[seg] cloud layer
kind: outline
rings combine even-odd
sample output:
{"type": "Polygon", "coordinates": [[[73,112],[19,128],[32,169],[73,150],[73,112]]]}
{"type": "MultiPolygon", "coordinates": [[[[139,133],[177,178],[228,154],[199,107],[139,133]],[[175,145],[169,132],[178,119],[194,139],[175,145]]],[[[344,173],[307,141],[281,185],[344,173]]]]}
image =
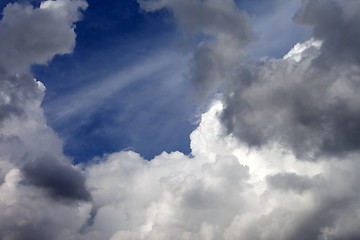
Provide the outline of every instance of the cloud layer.
{"type": "Polygon", "coordinates": [[[6,7],[0,25],[0,46],[4,50],[0,55],[0,239],[13,240],[33,239],[120,240],[157,239],[197,239],[202,240],[231,239],[314,239],[360,239],[359,142],[359,99],[358,95],[359,67],[356,43],[359,39],[357,24],[360,6],[356,1],[348,1],[344,4],[328,1],[302,0],[302,7],[295,16],[296,22],[310,26],[313,30],[313,39],[296,45],[283,59],[263,58],[255,61],[244,58],[247,49],[253,38],[250,21],[246,13],[239,11],[233,1],[225,1],[221,5],[216,1],[179,0],[139,1],[145,11],[155,11],[165,7],[171,11],[185,38],[199,38],[194,52],[192,78],[202,98],[218,89],[222,90],[221,95],[202,116],[199,126],[191,135],[191,156],[176,152],[162,154],[149,161],[132,151],[123,151],[106,155],[82,165],[73,166],[62,151],[62,142],[53,130],[48,127],[40,105],[46,88],[34,79],[29,71],[31,64],[45,64],[56,54],[71,53],[75,43],[74,23],[81,18],[81,11],[87,7],[86,2],[79,0],[44,1],[39,8],[15,3],[6,7]]]}

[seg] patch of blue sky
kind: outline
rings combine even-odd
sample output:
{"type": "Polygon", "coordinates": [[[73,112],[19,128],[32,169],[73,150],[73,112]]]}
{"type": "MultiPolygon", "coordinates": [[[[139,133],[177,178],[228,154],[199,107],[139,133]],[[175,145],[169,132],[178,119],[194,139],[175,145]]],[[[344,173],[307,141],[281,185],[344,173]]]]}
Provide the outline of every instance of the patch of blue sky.
{"type": "Polygon", "coordinates": [[[109,77],[82,87],[75,91],[49,100],[44,103],[49,122],[56,129],[66,138],[65,153],[75,157],[77,161],[83,161],[95,155],[121,150],[125,148],[131,148],[141,153],[145,157],[149,159],[163,151],[181,150],[189,153],[189,135],[194,126],[189,122],[189,115],[193,108],[188,93],[189,86],[183,76],[183,72],[186,68],[186,59],[176,53],[168,52],[158,53],[131,66],[123,69],[109,77]]]}

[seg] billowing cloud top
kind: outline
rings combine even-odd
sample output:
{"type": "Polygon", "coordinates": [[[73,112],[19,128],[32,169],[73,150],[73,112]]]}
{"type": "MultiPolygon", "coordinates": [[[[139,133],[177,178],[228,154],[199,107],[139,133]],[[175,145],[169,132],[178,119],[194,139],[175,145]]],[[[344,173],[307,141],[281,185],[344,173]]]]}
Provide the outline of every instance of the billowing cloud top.
{"type": "Polygon", "coordinates": [[[24,5],[16,3],[7,5],[3,12],[3,18],[1,19],[0,34],[0,44],[1,48],[0,55],[0,71],[12,74],[28,70],[31,64],[45,64],[57,54],[66,54],[72,52],[75,45],[75,35],[73,22],[78,21],[82,14],[77,9],[86,9],[87,5],[86,1],[48,1],[42,2],[39,8],[35,9],[30,5],[24,5]]]}
{"type": "Polygon", "coordinates": [[[164,8],[169,9],[185,38],[195,40],[196,46],[193,52],[191,78],[202,99],[214,91],[221,91],[219,99],[213,101],[208,111],[202,114],[200,125],[190,136],[192,154],[188,156],[179,152],[163,153],[149,161],[132,151],[125,151],[109,154],[83,165],[73,166],[62,152],[62,141],[47,124],[40,105],[46,88],[34,79],[29,71],[31,64],[45,64],[56,54],[71,53],[75,43],[74,22],[79,20],[87,5],[84,1],[68,0],[44,1],[38,8],[20,4],[10,4],[5,8],[0,27],[0,68],[0,239],[12,240],[35,239],[138,240],[197,239],[201,240],[264,239],[288,240],[293,239],[360,239],[359,142],[359,72],[358,43],[360,39],[358,26],[360,7],[359,1],[347,1],[343,4],[331,1],[306,0],[295,16],[295,22],[312,27],[314,37],[305,43],[299,43],[281,59],[264,58],[254,61],[244,56],[254,39],[248,14],[239,10],[233,1],[195,0],[138,0],[144,11],[154,11],[164,8]]]}

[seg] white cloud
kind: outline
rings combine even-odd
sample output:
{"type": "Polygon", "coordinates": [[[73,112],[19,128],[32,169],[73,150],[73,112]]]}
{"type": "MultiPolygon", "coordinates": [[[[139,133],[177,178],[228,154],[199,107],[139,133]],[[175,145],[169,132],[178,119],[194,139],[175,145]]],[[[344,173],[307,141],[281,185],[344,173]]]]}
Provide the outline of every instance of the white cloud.
{"type": "Polygon", "coordinates": [[[349,236],[359,234],[355,228],[347,227],[343,221],[358,220],[349,213],[358,209],[359,194],[353,190],[358,180],[356,166],[357,162],[350,158],[331,162],[320,160],[316,162],[300,161],[292,154],[279,146],[275,146],[261,150],[254,150],[238,143],[234,137],[225,135],[219,118],[222,108],[221,103],[216,103],[202,118],[200,126],[191,134],[193,157],[186,156],[178,152],[161,154],[149,162],[133,152],[121,152],[108,155],[98,163],[86,167],[88,185],[92,193],[95,212],[92,225],[88,226],[88,232],[112,239],[301,239],[302,235],[309,239],[331,239],[345,231],[349,236]]]}
{"type": "Polygon", "coordinates": [[[298,43],[282,58],[287,59],[292,59],[296,61],[296,62],[300,62],[302,60],[302,56],[307,49],[311,47],[320,48],[321,46],[321,41],[312,39],[310,40],[309,40],[304,43],[298,43]]]}
{"type": "Polygon", "coordinates": [[[0,69],[1,73],[15,74],[19,72],[27,71],[31,64],[45,64],[56,54],[66,54],[72,52],[75,45],[75,35],[73,23],[81,17],[80,13],[77,9],[86,9],[87,3],[81,0],[73,1],[61,0],[63,1],[44,1],[39,8],[34,9],[31,5],[26,5],[15,3],[10,3],[3,9],[3,18],[1,19],[0,36],[0,44],[1,48],[0,55],[0,69]]]}

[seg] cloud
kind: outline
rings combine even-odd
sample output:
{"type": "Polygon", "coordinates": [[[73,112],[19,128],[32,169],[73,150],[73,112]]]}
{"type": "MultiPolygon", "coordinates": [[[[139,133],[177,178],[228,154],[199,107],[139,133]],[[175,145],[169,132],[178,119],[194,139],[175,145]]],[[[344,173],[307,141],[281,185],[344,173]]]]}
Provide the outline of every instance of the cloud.
{"type": "Polygon", "coordinates": [[[32,5],[27,5],[15,3],[10,3],[3,9],[3,16],[1,20],[0,35],[0,44],[1,48],[0,59],[0,65],[1,73],[15,74],[19,72],[27,71],[32,64],[46,64],[51,58],[57,54],[66,54],[71,52],[75,45],[75,35],[73,22],[78,21],[82,14],[76,9],[86,9],[87,3],[81,0],[73,1],[63,1],[48,1],[42,2],[39,8],[34,9],[32,5]]]}
{"type": "Polygon", "coordinates": [[[323,41],[323,44],[321,48],[321,54],[317,60],[317,64],[329,68],[333,68],[333,65],[348,65],[346,64],[357,65],[360,63],[359,48],[357,41],[360,37],[360,32],[357,26],[359,25],[360,7],[360,2],[353,0],[346,1],[343,4],[331,1],[308,0],[310,1],[304,1],[301,8],[294,17],[295,22],[306,26],[310,26],[313,30],[313,37],[323,41]]]}
{"type": "Polygon", "coordinates": [[[25,239],[37,239],[41,240],[50,239],[73,239],[75,233],[81,228],[81,224],[86,220],[89,209],[89,205],[85,203],[75,205],[59,204],[55,203],[44,195],[39,189],[29,186],[25,186],[21,183],[23,176],[19,169],[14,168],[6,174],[5,181],[0,187],[0,207],[1,211],[0,226],[0,239],[20,240],[25,239]]]}
{"type": "MultiPolygon", "coordinates": [[[[161,154],[150,161],[147,161],[134,152],[121,152],[106,156],[100,163],[91,165],[86,168],[88,182],[97,211],[89,230],[101,232],[102,237],[114,239],[163,239],[205,239],[209,236],[219,236],[214,227],[223,229],[231,223],[234,212],[244,208],[245,200],[242,200],[241,194],[247,187],[244,183],[249,178],[248,168],[240,164],[234,156],[197,156],[192,159],[179,152],[161,154]]],[[[208,120],[214,117],[208,113],[208,120]]],[[[216,113],[215,108],[210,114],[216,113]]]]}
{"type": "Polygon", "coordinates": [[[259,147],[278,142],[292,149],[299,158],[317,159],[317,155],[340,156],[358,151],[360,145],[357,137],[359,132],[359,111],[356,106],[359,100],[357,95],[358,83],[359,65],[355,43],[359,38],[358,30],[355,26],[358,20],[359,4],[348,0],[344,5],[330,1],[303,1],[303,6],[295,16],[296,22],[309,25],[313,28],[313,36],[315,40],[299,45],[282,59],[264,59],[248,63],[244,63],[238,68],[237,75],[224,92],[225,109],[222,119],[229,132],[233,134],[250,146],[259,147]],[[300,48],[304,48],[298,55],[289,57],[300,48]]]}
{"type": "Polygon", "coordinates": [[[228,72],[234,68],[238,60],[243,56],[245,51],[254,38],[250,19],[246,12],[240,11],[232,0],[228,0],[220,2],[215,0],[208,0],[202,1],[198,0],[182,1],[178,0],[174,1],[169,0],[151,1],[137,0],[144,11],[154,11],[165,8],[172,12],[175,20],[186,42],[198,41],[197,42],[191,65],[191,81],[196,88],[199,99],[203,99],[217,88],[218,84],[222,82],[228,78],[228,72]]]}
{"type": "Polygon", "coordinates": [[[359,236],[359,230],[354,227],[354,222],[358,222],[359,195],[357,189],[359,178],[357,157],[331,161],[320,160],[316,162],[297,160],[295,156],[280,146],[259,150],[250,149],[245,145],[240,144],[234,137],[225,135],[220,118],[223,107],[221,103],[216,103],[202,117],[200,125],[191,135],[192,157],[186,156],[179,152],[164,153],[148,161],[131,151],[109,154],[97,163],[92,163],[86,166],[86,178],[93,197],[93,213],[90,221],[85,228],[85,239],[94,239],[90,236],[101,236],[108,239],[232,239],[350,239],[359,236]]]}
{"type": "Polygon", "coordinates": [[[49,157],[45,156],[42,158],[38,158],[35,162],[27,163],[22,170],[24,174],[26,180],[25,184],[29,184],[49,191],[50,196],[54,198],[55,200],[59,199],[61,200],[65,199],[76,200],[81,200],[86,201],[90,200],[90,195],[85,186],[85,181],[81,174],[75,169],[58,161],[53,159],[49,159],[49,157]]]}
{"type": "Polygon", "coordinates": [[[298,174],[292,173],[279,173],[281,174],[271,175],[273,176],[268,176],[267,181],[268,184],[272,187],[276,189],[284,190],[285,191],[292,190],[301,193],[305,191],[310,189],[316,180],[307,177],[301,176],[296,175],[298,174]]]}
{"type": "MultiPolygon", "coordinates": [[[[46,88],[41,83],[34,80],[28,70],[31,64],[48,62],[55,53],[62,54],[72,49],[75,35],[71,34],[73,40],[63,39],[65,47],[53,48],[44,26],[40,42],[53,50],[39,50],[39,56],[24,52],[24,59],[10,67],[4,64],[0,84],[5,87],[1,89],[0,162],[0,238],[13,240],[22,239],[87,239],[137,239],[197,239],[201,240],[222,239],[226,240],[237,239],[359,239],[360,206],[358,146],[358,66],[356,55],[338,58],[348,62],[343,64],[334,59],[337,48],[328,42],[344,41],[324,30],[319,38],[314,27],[314,40],[297,45],[282,59],[265,58],[251,61],[226,53],[240,45],[221,40],[233,36],[237,39],[242,37],[232,33],[234,29],[224,27],[229,22],[225,15],[248,26],[246,14],[240,14],[231,0],[221,5],[214,1],[164,1],[143,1],[143,8],[150,11],[165,7],[171,8],[181,27],[188,29],[190,36],[199,31],[217,38],[218,43],[204,42],[207,48],[197,47],[193,56],[210,47],[211,54],[195,60],[207,67],[208,56],[227,46],[221,57],[210,59],[225,65],[219,70],[234,78],[225,83],[220,100],[214,102],[202,116],[199,126],[190,136],[192,154],[187,156],[180,152],[162,153],[150,161],[131,151],[123,151],[106,155],[81,166],[72,166],[62,151],[62,141],[47,124],[40,105],[46,88]],[[219,21],[213,21],[210,13],[219,13],[219,21]],[[327,55],[330,59],[324,65],[318,62],[327,55]],[[201,10],[198,17],[191,11],[201,10]],[[237,63],[234,59],[244,59],[237,63]]],[[[80,18],[79,8],[84,9],[87,3],[80,1],[45,1],[39,8],[10,3],[5,10],[20,14],[3,26],[13,26],[12,21],[19,22],[24,15],[29,19],[42,17],[42,24],[52,24],[54,19],[62,26],[51,31],[60,31],[53,36],[74,32],[74,22],[80,18]]],[[[358,4],[351,1],[344,5],[325,1],[303,1],[303,6],[296,18],[300,19],[310,11],[319,8],[311,21],[326,29],[328,12],[344,11],[351,7],[352,14],[346,15],[351,24],[358,4]],[[307,4],[316,4],[310,10],[307,4]]],[[[240,46],[245,47],[249,40],[246,36],[240,46]]],[[[20,56],[16,50],[10,59],[16,59],[20,56]]],[[[204,83],[207,92],[215,90],[204,83]]],[[[223,80],[216,80],[216,86],[223,80]]],[[[32,36],[25,31],[25,36],[32,36]]]]}
{"type": "Polygon", "coordinates": [[[75,45],[74,23],[80,19],[81,13],[87,6],[86,1],[70,0],[42,2],[38,8],[26,4],[10,3],[3,9],[3,16],[0,22],[0,156],[0,238],[13,240],[22,239],[69,239],[69,232],[76,232],[87,218],[88,201],[90,196],[85,184],[85,180],[79,171],[71,165],[69,160],[62,153],[62,141],[52,129],[47,126],[41,103],[44,96],[45,88],[43,84],[35,80],[29,71],[32,64],[45,64],[57,54],[66,54],[71,52],[75,45]],[[65,199],[67,204],[62,201],[53,201],[65,199]]]}

